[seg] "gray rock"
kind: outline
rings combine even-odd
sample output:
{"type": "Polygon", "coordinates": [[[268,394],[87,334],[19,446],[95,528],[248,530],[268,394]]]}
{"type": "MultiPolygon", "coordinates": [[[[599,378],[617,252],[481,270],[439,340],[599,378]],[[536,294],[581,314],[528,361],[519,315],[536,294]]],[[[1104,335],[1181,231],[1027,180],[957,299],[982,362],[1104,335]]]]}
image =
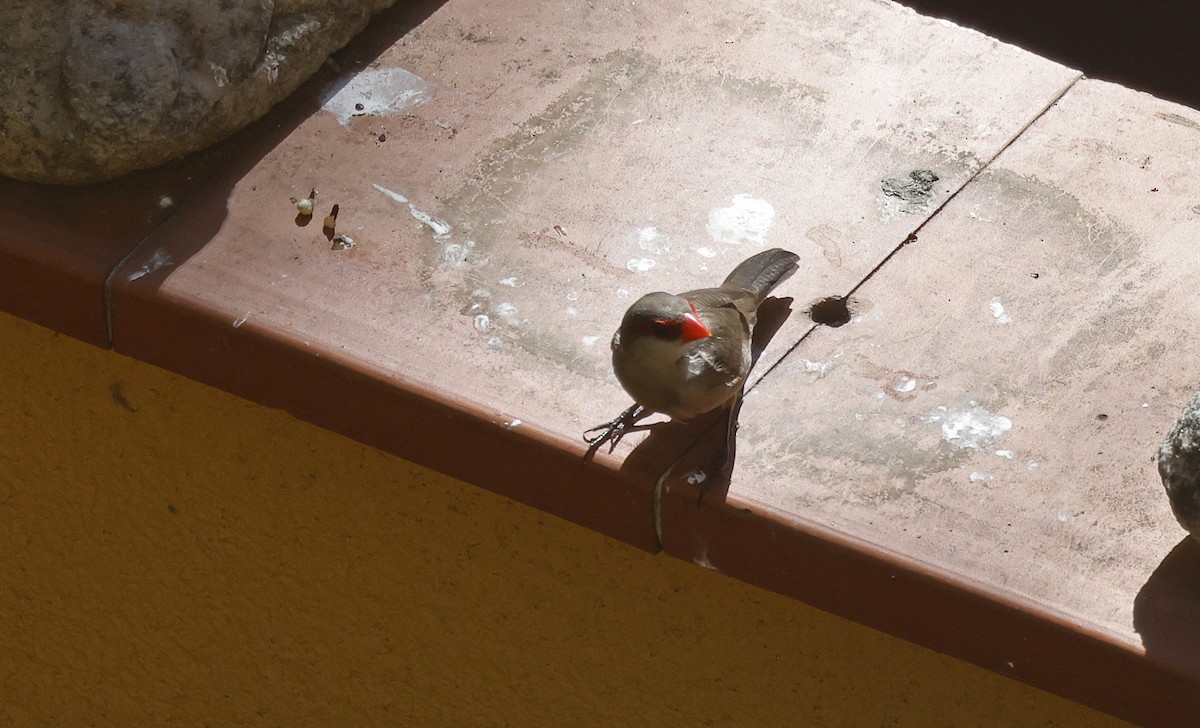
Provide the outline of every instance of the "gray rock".
{"type": "Polygon", "coordinates": [[[1190,533],[1193,538],[1200,541],[1200,392],[1183,410],[1160,449],[1158,461],[1158,469],[1175,515],[1181,526],[1190,533]]]}
{"type": "Polygon", "coordinates": [[[112,178],[137,169],[154,166],[212,144],[258,118],[309,78],[330,54],[344,45],[365,26],[372,14],[393,4],[393,0],[9,0],[0,11],[0,99],[0,175],[44,183],[81,184],[112,178]]]}

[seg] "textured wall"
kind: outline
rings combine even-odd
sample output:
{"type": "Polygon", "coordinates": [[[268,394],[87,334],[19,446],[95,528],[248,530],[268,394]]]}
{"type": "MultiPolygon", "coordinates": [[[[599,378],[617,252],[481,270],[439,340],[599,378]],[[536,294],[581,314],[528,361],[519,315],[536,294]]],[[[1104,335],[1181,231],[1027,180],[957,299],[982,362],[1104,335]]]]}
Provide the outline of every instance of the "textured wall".
{"type": "Polygon", "coordinates": [[[0,592],[0,725],[523,725],[1060,725],[1098,726],[1117,723],[1085,708],[671,558],[644,553],[234,397],[0,314],[0,592]]]}

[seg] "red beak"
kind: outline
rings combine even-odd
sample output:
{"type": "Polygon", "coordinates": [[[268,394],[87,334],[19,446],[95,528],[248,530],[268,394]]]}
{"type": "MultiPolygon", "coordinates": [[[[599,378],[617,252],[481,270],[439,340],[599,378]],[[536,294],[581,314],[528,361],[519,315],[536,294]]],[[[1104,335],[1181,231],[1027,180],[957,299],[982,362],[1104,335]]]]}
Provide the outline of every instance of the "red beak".
{"type": "Polygon", "coordinates": [[[695,305],[688,301],[693,313],[684,315],[682,339],[685,343],[709,337],[712,333],[700,320],[695,305]]]}

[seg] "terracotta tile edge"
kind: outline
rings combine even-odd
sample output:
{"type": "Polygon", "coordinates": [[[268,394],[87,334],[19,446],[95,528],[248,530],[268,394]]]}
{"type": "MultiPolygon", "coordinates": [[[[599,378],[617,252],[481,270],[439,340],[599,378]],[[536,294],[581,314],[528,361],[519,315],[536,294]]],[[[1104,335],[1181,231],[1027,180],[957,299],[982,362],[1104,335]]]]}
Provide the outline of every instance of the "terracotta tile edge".
{"type": "Polygon", "coordinates": [[[759,505],[707,500],[697,509],[697,489],[680,484],[662,495],[663,549],[668,554],[795,599],[815,607],[1138,724],[1191,726],[1200,708],[1200,677],[1089,625],[933,566],[791,514],[776,513],[759,505]]]}

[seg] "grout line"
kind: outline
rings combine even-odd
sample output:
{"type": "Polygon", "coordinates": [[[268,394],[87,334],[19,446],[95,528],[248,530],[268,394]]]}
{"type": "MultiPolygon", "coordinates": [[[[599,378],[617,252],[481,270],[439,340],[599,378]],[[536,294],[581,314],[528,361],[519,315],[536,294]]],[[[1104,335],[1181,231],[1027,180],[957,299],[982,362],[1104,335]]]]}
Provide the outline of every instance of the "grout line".
{"type": "Polygon", "coordinates": [[[997,158],[1023,137],[1025,133],[1068,93],[1083,76],[1079,74],[1058,93],[1007,142],[979,167],[958,189],[953,192],[937,207],[898,245],[889,252],[865,277],[852,287],[845,297],[849,298],[871,279],[901,250],[916,240],[917,234],[939,215],[946,206],[973,183],[977,178],[991,167],[997,158]]]}
{"type": "Polygon", "coordinates": [[[175,211],[148,230],[144,237],[136,242],[119,261],[117,261],[107,274],[102,285],[102,301],[105,323],[105,329],[107,340],[107,347],[112,350],[115,346],[112,298],[113,300],[113,282],[117,275],[125,266],[132,257],[167,224],[177,215],[179,211],[175,211]]]}
{"type": "Polygon", "coordinates": [[[106,276],[102,285],[102,302],[104,314],[107,345],[109,349],[114,348],[114,337],[112,295],[112,283],[118,271],[122,269],[135,252],[141,247],[141,241],[139,241],[116,263],[106,276]]]}
{"type": "MultiPolygon", "coordinates": [[[[843,298],[849,298],[870,280],[903,249],[916,239],[918,233],[922,230],[954,199],[965,190],[984,172],[990,168],[997,158],[1023,137],[1026,132],[1055,106],[1084,76],[1081,72],[1067,84],[1037,113],[1018,130],[1016,134],[979,167],[958,189],[953,192],[924,219],[901,243],[896,246],[857,283],[847,293],[843,298]]],[[[781,357],[758,378],[748,391],[752,391],[784,361],[804,341],[822,325],[815,324],[795,341],[781,357]]]]}
{"type": "MultiPolygon", "coordinates": [[[[990,168],[997,158],[1023,137],[1026,132],[1043,117],[1083,78],[1083,74],[1078,74],[1055,95],[999,149],[988,159],[956,190],[944,200],[901,242],[879,261],[843,298],[849,298],[869,281],[903,249],[916,239],[917,234],[922,230],[953,200],[983,173],[990,168]]],[[[677,464],[701,441],[708,429],[696,437],[671,464],[655,482],[653,512],[655,533],[659,547],[663,548],[663,528],[661,506],[667,479],[671,476],[677,464]]],[[[745,392],[751,392],[757,387],[810,336],[822,325],[814,324],[798,338],[745,392]]]]}

